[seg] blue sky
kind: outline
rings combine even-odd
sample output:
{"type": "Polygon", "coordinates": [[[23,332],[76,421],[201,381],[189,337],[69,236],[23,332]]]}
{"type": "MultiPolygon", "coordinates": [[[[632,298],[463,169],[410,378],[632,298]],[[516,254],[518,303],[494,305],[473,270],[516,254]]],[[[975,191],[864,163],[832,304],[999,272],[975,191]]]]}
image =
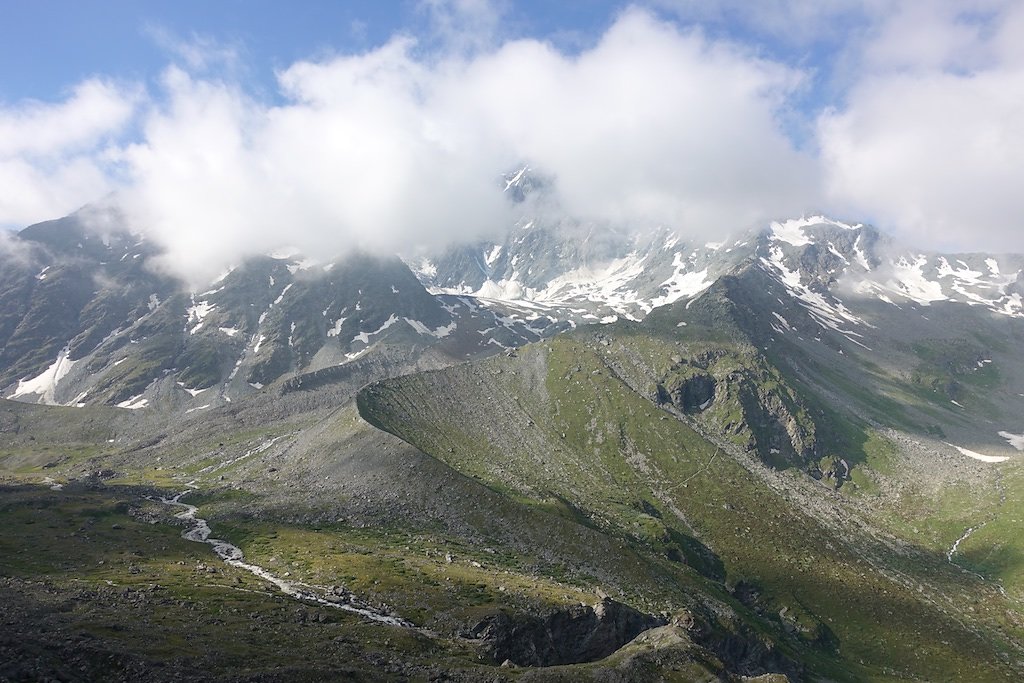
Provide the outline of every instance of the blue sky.
{"type": "MultiPolygon", "coordinates": [[[[301,59],[363,50],[381,44],[398,31],[426,37],[430,31],[430,12],[415,0],[367,0],[282,2],[275,0],[178,0],[174,1],[102,0],[6,0],[0,4],[4,19],[0,34],[0,101],[11,103],[26,98],[51,99],[83,79],[99,74],[145,81],[159,74],[171,57],[166,41],[187,41],[200,37],[240,51],[251,79],[272,89],[274,71],[301,59]]],[[[502,30],[513,36],[537,35],[569,45],[575,40],[594,40],[627,3],[602,0],[564,0],[509,3],[502,30]]]]}
{"type": "Polygon", "coordinates": [[[408,14],[408,8],[383,11],[384,3],[364,2],[338,3],[286,3],[248,0],[138,2],[129,0],[40,0],[26,3],[16,0],[3,3],[4,28],[0,49],[0,87],[6,103],[26,97],[48,99],[91,75],[104,74],[140,80],[156,76],[171,57],[159,34],[182,41],[198,35],[241,49],[251,62],[252,71],[265,77],[277,64],[285,64],[329,48],[352,49],[363,48],[365,41],[382,40],[396,27],[399,16],[408,14]],[[357,35],[358,26],[365,26],[365,35],[357,35]]]}
{"type": "MultiPolygon", "coordinates": [[[[397,33],[408,33],[429,44],[432,38],[431,13],[428,4],[414,0],[368,0],[279,2],[274,0],[163,1],[101,0],[6,0],[0,3],[5,20],[0,35],[0,102],[10,105],[26,99],[51,100],[88,77],[99,75],[145,82],[155,78],[175,56],[172,44],[199,40],[236,50],[243,62],[249,88],[275,97],[274,72],[300,60],[363,51],[382,44],[397,33]]],[[[622,11],[635,4],[685,25],[698,26],[713,36],[746,44],[763,54],[816,69],[812,91],[800,107],[808,112],[821,105],[821,99],[836,96],[827,83],[837,41],[835,36],[825,32],[809,40],[789,41],[772,28],[737,20],[735,16],[748,13],[749,7],[725,8],[717,12],[691,11],[674,6],[671,2],[625,2],[621,0],[523,0],[496,4],[503,9],[499,30],[501,39],[532,37],[549,41],[572,53],[594,43],[622,11]]],[[[853,11],[837,12],[848,38],[863,29],[863,15],[853,11]]]]}
{"type": "Polygon", "coordinates": [[[511,219],[493,178],[524,162],[555,179],[555,206],[571,219],[615,222],[639,228],[663,224],[699,239],[817,210],[875,224],[903,240],[937,248],[1022,251],[1024,155],[1024,0],[683,0],[520,2],[509,0],[423,0],[282,3],[256,0],[150,2],[5,0],[0,40],[0,227],[17,228],[102,200],[117,201],[136,228],[152,234],[179,262],[195,261],[198,249],[210,254],[199,267],[211,270],[243,249],[273,249],[285,237],[307,249],[337,249],[340,243],[389,250],[413,241],[434,243],[480,236],[506,227],[511,219]]]}

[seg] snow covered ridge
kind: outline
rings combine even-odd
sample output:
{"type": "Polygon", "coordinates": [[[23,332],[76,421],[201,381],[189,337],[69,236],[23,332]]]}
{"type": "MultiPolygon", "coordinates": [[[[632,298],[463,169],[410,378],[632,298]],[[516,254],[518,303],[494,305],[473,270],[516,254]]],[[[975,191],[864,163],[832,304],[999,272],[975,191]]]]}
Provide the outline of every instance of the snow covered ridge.
{"type": "Polygon", "coordinates": [[[1004,270],[996,258],[984,258],[984,265],[970,265],[965,258],[977,260],[981,257],[959,257],[938,255],[914,254],[897,258],[877,270],[874,277],[862,279],[856,286],[857,292],[897,305],[900,299],[926,306],[943,301],[959,302],[972,306],[981,306],[1002,315],[1024,317],[1024,302],[1021,295],[1023,270],[1019,263],[1004,270]]]}
{"type": "MultiPolygon", "coordinates": [[[[22,402],[69,406],[100,404],[143,413],[170,408],[187,414],[213,408],[258,391],[281,377],[347,362],[389,338],[414,354],[438,343],[468,355],[487,352],[489,340],[474,333],[485,326],[495,330],[497,314],[474,305],[460,310],[460,305],[424,292],[397,259],[354,257],[298,274],[288,267],[301,261],[258,256],[223,273],[217,281],[184,290],[179,283],[131,273],[92,294],[102,305],[105,297],[131,291],[133,306],[123,319],[98,319],[90,308],[56,345],[41,325],[39,342],[53,350],[2,383],[0,396],[22,402]]],[[[504,344],[514,345],[541,337],[518,320],[499,333],[504,344]]],[[[24,276],[51,280],[65,276],[60,268],[33,264],[24,276]]],[[[101,254],[91,266],[102,272],[101,254]]],[[[97,305],[94,311],[107,312],[109,306],[97,305]]]]}
{"type": "Polygon", "coordinates": [[[847,230],[857,230],[863,227],[863,224],[849,224],[834,220],[821,215],[803,217],[799,219],[792,219],[782,222],[771,222],[769,229],[773,240],[787,243],[796,246],[811,244],[814,240],[805,232],[805,228],[822,225],[834,226],[847,230]]]}
{"type": "Polygon", "coordinates": [[[859,339],[862,334],[849,328],[868,324],[849,310],[841,300],[829,293],[823,293],[812,288],[809,283],[805,283],[801,272],[788,268],[782,250],[778,245],[772,245],[768,257],[762,257],[761,262],[769,271],[775,273],[790,294],[803,305],[812,318],[823,327],[831,329],[841,334],[854,343],[867,348],[859,339]]]}
{"type": "MultiPolygon", "coordinates": [[[[204,288],[183,292],[177,284],[131,273],[115,283],[135,296],[130,316],[112,321],[88,319],[61,339],[39,338],[52,351],[16,376],[6,376],[3,396],[23,401],[69,405],[103,402],[133,409],[153,408],[167,401],[190,409],[243,396],[289,372],[303,372],[307,367],[347,362],[389,338],[423,347],[435,344],[464,353],[541,339],[579,324],[642,319],[657,307],[694,301],[723,276],[740,268],[761,268],[782,285],[789,296],[778,294],[781,307],[764,315],[777,334],[816,337],[793,312],[794,301],[822,328],[868,348],[879,334],[874,317],[887,306],[925,316],[941,302],[958,302],[1003,316],[1024,318],[1024,256],[941,255],[896,248],[869,226],[814,216],[776,222],[742,236],[702,236],[698,241],[666,228],[641,235],[599,226],[552,223],[542,217],[523,215],[497,240],[453,247],[442,253],[421,253],[406,263],[413,272],[386,258],[377,266],[358,256],[315,267],[294,252],[255,258],[228,270],[204,288]],[[184,349],[183,356],[129,386],[118,384],[139,357],[170,336],[184,349]],[[227,351],[234,355],[233,365],[189,375],[197,361],[227,351]],[[199,399],[191,386],[214,389],[199,399]],[[94,324],[107,336],[84,334],[94,324]],[[413,275],[426,286],[429,297],[413,282],[413,275]],[[189,387],[172,385],[186,375],[189,387]]],[[[48,284],[65,276],[59,260],[49,259],[34,263],[25,278],[48,284]]],[[[510,193],[535,187],[527,170],[504,177],[510,193]]],[[[91,264],[103,274],[104,255],[91,264]]],[[[99,303],[109,293],[101,288],[95,295],[99,303]]]]}
{"type": "Polygon", "coordinates": [[[490,242],[429,258],[410,259],[409,266],[430,292],[459,295],[521,307],[546,307],[550,313],[574,322],[612,321],[619,318],[640,319],[657,307],[697,297],[718,278],[748,258],[757,259],[801,303],[821,326],[834,330],[855,343],[862,343],[858,328],[866,323],[855,312],[854,299],[873,299],[898,307],[908,304],[929,305],[947,300],[986,308],[1002,315],[1024,317],[1024,257],[954,256],[913,252],[896,246],[869,226],[815,215],[770,223],[764,230],[741,239],[726,238],[689,244],[681,234],[668,230],[616,241],[596,228],[581,232],[578,245],[554,228],[523,217],[502,243],[490,242]],[[596,256],[585,248],[589,241],[612,244],[596,256]],[[820,262],[819,272],[809,272],[816,258],[820,262]]]}
{"type": "Polygon", "coordinates": [[[531,310],[543,309],[561,319],[573,322],[609,322],[622,318],[638,320],[657,307],[697,295],[711,285],[715,279],[738,261],[749,241],[686,244],[678,234],[668,231],[646,236],[603,234],[594,229],[576,239],[560,234],[557,228],[538,227],[535,221],[522,220],[502,244],[487,243],[471,249],[459,248],[457,258],[447,253],[434,258],[409,259],[408,265],[431,293],[474,297],[485,303],[494,302],[531,310]]]}
{"type": "MultiPolygon", "coordinates": [[[[895,248],[893,244],[876,245],[884,239],[864,224],[847,224],[821,215],[771,223],[768,233],[770,256],[765,259],[767,265],[777,271],[790,287],[809,283],[793,280],[791,273],[798,269],[793,265],[787,267],[785,256],[796,249],[814,245],[824,247],[844,264],[833,275],[860,297],[876,299],[897,307],[908,302],[924,306],[946,301],[984,307],[1001,315],[1024,317],[1024,302],[1021,295],[1024,290],[1024,258],[1019,256],[949,255],[923,253],[895,248]]],[[[840,312],[834,299],[829,306],[833,313],[840,312]]]]}
{"type": "MultiPolygon", "coordinates": [[[[649,257],[633,252],[598,266],[580,266],[550,279],[543,288],[533,288],[524,283],[518,271],[514,271],[511,277],[497,280],[488,279],[476,290],[466,286],[451,288],[433,288],[440,293],[465,295],[522,306],[538,305],[554,309],[561,307],[572,309],[584,304],[594,304],[607,307],[622,317],[635,320],[659,306],[673,303],[681,298],[695,295],[711,285],[706,268],[699,271],[691,270],[681,254],[675,253],[674,268],[669,277],[657,285],[655,296],[643,297],[636,282],[646,272],[645,264],[649,257]]],[[[598,321],[599,315],[582,315],[598,321]]]]}

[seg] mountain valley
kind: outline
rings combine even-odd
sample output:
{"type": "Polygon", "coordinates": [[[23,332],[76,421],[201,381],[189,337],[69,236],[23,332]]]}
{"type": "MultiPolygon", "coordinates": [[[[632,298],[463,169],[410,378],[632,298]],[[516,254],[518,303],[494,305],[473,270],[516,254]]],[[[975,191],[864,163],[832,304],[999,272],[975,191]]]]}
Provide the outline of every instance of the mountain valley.
{"type": "MultiPolygon", "coordinates": [[[[501,239],[397,257],[352,253],[320,262],[295,254],[269,254],[240,263],[215,281],[189,288],[153,266],[160,249],[126,228],[98,234],[84,212],[29,228],[0,245],[0,600],[3,604],[0,679],[219,680],[667,680],[784,681],[1019,680],[1024,673],[1024,539],[1019,532],[1024,508],[1024,255],[927,253],[898,244],[869,226],[812,216],[773,223],[764,230],[696,244],[665,230],[640,235],[525,216],[501,239]],[[245,555],[232,565],[190,534],[196,527],[171,500],[192,506],[211,534],[245,555]]],[[[531,176],[525,169],[504,179],[528,214],[531,176]]]]}

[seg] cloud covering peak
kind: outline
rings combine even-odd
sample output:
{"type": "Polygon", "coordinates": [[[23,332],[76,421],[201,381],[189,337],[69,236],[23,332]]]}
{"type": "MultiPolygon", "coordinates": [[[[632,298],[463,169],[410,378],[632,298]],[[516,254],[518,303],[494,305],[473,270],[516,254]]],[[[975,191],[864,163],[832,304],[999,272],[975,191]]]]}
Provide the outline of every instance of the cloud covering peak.
{"type": "Polygon", "coordinates": [[[570,56],[537,39],[510,41],[493,50],[442,54],[418,52],[415,40],[401,35],[368,52],[294,64],[277,74],[282,101],[268,106],[229,83],[197,78],[174,66],[164,74],[165,100],[146,115],[142,141],[127,148],[122,159],[131,180],[122,194],[131,215],[168,248],[166,264],[193,279],[214,274],[230,260],[287,246],[327,256],[354,247],[394,251],[415,244],[437,245],[496,232],[512,224],[515,209],[501,192],[500,175],[524,160],[553,180],[554,203],[571,219],[635,226],[665,225],[706,236],[801,210],[813,193],[813,160],[797,151],[778,126],[777,112],[800,81],[800,73],[658,20],[643,10],[624,13],[592,48],[570,56]]]}
{"type": "Polygon", "coordinates": [[[865,68],[846,96],[846,106],[827,110],[819,117],[817,133],[829,204],[841,211],[854,212],[900,234],[905,240],[938,248],[971,251],[1024,251],[1024,194],[1019,189],[1024,176],[1024,30],[1024,3],[992,1],[975,3],[901,3],[894,14],[887,17],[865,49],[865,68]]]}
{"type": "MultiPolygon", "coordinates": [[[[966,9],[953,1],[868,3],[838,0],[810,13],[783,1],[810,34],[834,17],[858,16],[856,37],[840,47],[832,74],[819,74],[798,57],[808,40],[792,40],[793,54],[769,50],[735,35],[636,7],[624,10],[580,50],[537,38],[500,39],[500,7],[484,0],[434,0],[423,5],[436,20],[423,39],[401,32],[371,49],[295,62],[277,71],[274,94],[262,97],[247,87],[236,59],[185,59],[147,89],[94,79],[77,87],[63,103],[0,108],[0,180],[19,190],[0,199],[0,223],[12,225],[54,217],[114,190],[134,227],[166,247],[165,268],[198,284],[247,256],[289,247],[327,259],[353,248],[393,251],[483,237],[509,228],[523,210],[502,193],[501,174],[526,164],[551,181],[547,209],[572,221],[597,221],[639,229],[663,225],[698,238],[744,229],[814,209],[866,221],[925,246],[1019,251],[1024,197],[1014,181],[1024,176],[1024,40],[1024,7],[1008,0],[980,0],[966,9]],[[839,97],[807,107],[808,94],[822,91],[823,77],[840,86],[839,97]]],[[[684,15],[698,5],[663,0],[684,15]]],[[[842,39],[837,31],[819,31],[833,43],[842,39]]]]}
{"type": "Polygon", "coordinates": [[[90,79],[79,84],[69,92],[65,100],[55,104],[30,101],[15,107],[0,107],[0,197],[0,224],[20,225],[55,217],[103,196],[111,187],[111,169],[108,161],[117,135],[133,117],[142,95],[141,88],[124,86],[100,79],[90,79]]]}

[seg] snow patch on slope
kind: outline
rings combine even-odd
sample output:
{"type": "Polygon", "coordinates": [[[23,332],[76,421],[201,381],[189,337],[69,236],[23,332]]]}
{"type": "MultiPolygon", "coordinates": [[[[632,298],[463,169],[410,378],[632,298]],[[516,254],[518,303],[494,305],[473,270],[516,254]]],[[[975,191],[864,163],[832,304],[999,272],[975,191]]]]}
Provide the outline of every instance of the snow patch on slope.
{"type": "Polygon", "coordinates": [[[503,249],[502,245],[495,244],[485,256],[485,262],[488,267],[491,267],[497,261],[501,254],[503,249]]]}
{"type": "Polygon", "coordinates": [[[411,326],[418,334],[433,336],[439,339],[449,336],[456,328],[456,324],[453,320],[448,326],[440,326],[433,330],[420,321],[408,318],[402,319],[411,326]]]}
{"type": "Polygon", "coordinates": [[[936,301],[945,301],[950,299],[943,292],[941,284],[930,280],[925,277],[923,271],[927,263],[927,257],[923,255],[915,256],[913,261],[903,256],[893,263],[893,276],[883,283],[879,283],[884,290],[927,306],[936,301]]]}
{"type": "Polygon", "coordinates": [[[993,456],[979,453],[947,442],[948,445],[954,448],[962,454],[973,459],[983,462],[990,463],[999,463],[1009,460],[1009,456],[993,456]]]}
{"type": "Polygon", "coordinates": [[[539,302],[553,304],[576,300],[584,300],[605,304],[624,315],[628,312],[630,304],[637,304],[639,297],[635,291],[625,287],[643,273],[647,255],[642,256],[636,252],[632,252],[624,257],[615,259],[603,267],[583,267],[572,270],[551,280],[546,287],[531,298],[539,302]]]}
{"type": "Polygon", "coordinates": [[[651,300],[650,305],[656,307],[673,303],[684,297],[692,297],[710,287],[713,283],[708,277],[708,268],[693,272],[688,272],[688,265],[681,252],[676,252],[673,262],[674,274],[660,285],[665,290],[664,294],[651,300]]]}
{"type": "Polygon", "coordinates": [[[506,180],[506,185],[503,192],[507,192],[511,188],[517,186],[525,174],[529,169],[528,165],[527,167],[524,167],[515,173],[512,178],[506,180]]]}
{"type": "Polygon", "coordinates": [[[193,398],[206,391],[210,388],[209,387],[202,389],[192,389],[185,386],[184,382],[177,382],[177,385],[192,396],[193,398]]]}
{"type": "Polygon", "coordinates": [[[192,298],[192,305],[187,310],[187,323],[189,334],[193,335],[201,329],[204,323],[204,318],[211,312],[216,309],[216,305],[204,300],[196,302],[194,295],[192,298]]]}
{"type": "Polygon", "coordinates": [[[863,238],[863,233],[856,238],[853,248],[856,262],[866,271],[870,271],[873,270],[861,245],[863,238]]]}
{"type": "Polygon", "coordinates": [[[290,290],[294,283],[288,283],[282,290],[278,297],[274,300],[272,305],[279,305],[282,301],[289,290],[290,290]]]}
{"type": "Polygon", "coordinates": [[[139,395],[128,399],[117,404],[117,407],[132,410],[142,409],[148,406],[148,399],[144,398],[141,394],[139,395]]]}
{"type": "Polygon", "coordinates": [[[69,359],[69,350],[66,346],[58,355],[56,360],[45,370],[34,378],[19,380],[17,389],[7,398],[14,399],[35,395],[39,397],[39,402],[51,405],[56,405],[55,392],[59,383],[71,370],[77,362],[69,359]]]}
{"type": "MultiPolygon", "coordinates": [[[[336,320],[331,328],[327,330],[327,337],[335,337],[339,336],[342,326],[348,318],[343,315],[336,320]]],[[[347,308],[341,312],[344,313],[347,311],[347,308]]]]}
{"type": "Polygon", "coordinates": [[[362,332],[358,334],[353,338],[352,342],[359,341],[365,344],[369,344],[369,338],[382,332],[400,320],[396,315],[392,314],[377,330],[370,332],[362,332]]]}
{"type": "Polygon", "coordinates": [[[773,245],[769,253],[769,257],[760,259],[770,272],[774,271],[789,293],[801,303],[813,319],[820,325],[838,332],[854,343],[864,346],[862,342],[854,338],[863,336],[855,331],[843,328],[852,325],[871,326],[848,310],[843,302],[835,297],[827,298],[822,293],[815,291],[803,284],[799,271],[790,270],[785,262],[783,252],[779,246],[773,245]]]}
{"type": "Polygon", "coordinates": [[[1014,448],[1019,451],[1024,451],[1024,434],[1015,434],[1004,431],[999,431],[998,435],[1003,438],[1014,448]]]}

